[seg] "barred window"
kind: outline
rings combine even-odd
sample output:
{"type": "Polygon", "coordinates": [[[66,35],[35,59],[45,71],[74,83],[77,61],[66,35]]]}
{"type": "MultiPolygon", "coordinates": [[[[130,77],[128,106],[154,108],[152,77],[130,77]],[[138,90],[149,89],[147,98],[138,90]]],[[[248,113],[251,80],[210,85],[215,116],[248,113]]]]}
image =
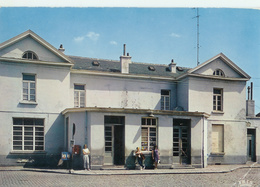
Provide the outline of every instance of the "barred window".
{"type": "Polygon", "coordinates": [[[141,138],[141,151],[152,151],[157,142],[157,119],[155,118],[142,118],[141,138]]]}
{"type": "Polygon", "coordinates": [[[26,118],[13,118],[13,150],[19,150],[24,151],[28,150],[35,151],[40,151],[44,150],[44,119],[26,118]]]}

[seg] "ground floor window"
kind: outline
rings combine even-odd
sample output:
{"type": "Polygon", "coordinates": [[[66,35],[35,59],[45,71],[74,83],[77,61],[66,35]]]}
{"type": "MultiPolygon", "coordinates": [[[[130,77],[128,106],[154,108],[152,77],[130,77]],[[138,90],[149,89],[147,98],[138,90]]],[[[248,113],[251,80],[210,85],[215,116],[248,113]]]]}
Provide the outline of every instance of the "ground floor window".
{"type": "Polygon", "coordinates": [[[214,125],[216,124],[212,125],[212,153],[223,153],[224,151],[224,126],[222,125],[214,125]]]}
{"type": "Polygon", "coordinates": [[[13,118],[13,150],[19,150],[24,151],[22,150],[40,151],[44,150],[44,119],[26,118],[13,118]]]}
{"type": "Polygon", "coordinates": [[[142,135],[141,140],[141,151],[152,151],[157,142],[157,119],[155,118],[142,118],[142,122],[141,135],[142,135]]]}

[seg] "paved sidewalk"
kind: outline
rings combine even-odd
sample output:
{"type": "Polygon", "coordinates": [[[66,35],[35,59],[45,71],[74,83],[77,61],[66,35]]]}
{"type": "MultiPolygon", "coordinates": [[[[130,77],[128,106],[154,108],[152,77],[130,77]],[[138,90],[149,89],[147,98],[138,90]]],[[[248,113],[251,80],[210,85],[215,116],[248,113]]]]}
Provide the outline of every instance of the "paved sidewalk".
{"type": "Polygon", "coordinates": [[[85,170],[79,170],[57,169],[52,169],[30,168],[25,168],[21,167],[13,166],[0,167],[0,172],[3,171],[25,171],[44,172],[48,172],[65,174],[84,175],[141,175],[162,174],[200,174],[221,173],[226,173],[231,172],[237,169],[246,168],[260,168],[260,164],[255,163],[251,164],[237,165],[210,165],[205,168],[201,168],[177,169],[158,169],[154,170],[152,169],[138,170],[116,169],[94,170],[89,171],[85,170]]]}

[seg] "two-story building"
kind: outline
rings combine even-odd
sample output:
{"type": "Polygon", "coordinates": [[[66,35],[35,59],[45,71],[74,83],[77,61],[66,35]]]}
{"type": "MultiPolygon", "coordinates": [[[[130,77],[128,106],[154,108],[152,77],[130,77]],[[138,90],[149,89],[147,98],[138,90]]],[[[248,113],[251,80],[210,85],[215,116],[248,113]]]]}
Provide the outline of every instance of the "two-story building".
{"type": "MultiPolygon", "coordinates": [[[[0,110],[1,124],[0,149],[0,165],[30,164],[39,165],[56,165],[63,151],[72,151],[72,146],[88,144],[91,151],[91,169],[99,169],[106,165],[124,165],[129,168],[135,168],[135,160],[133,156],[133,151],[137,146],[147,155],[146,164],[150,164],[149,156],[155,144],[159,146],[161,162],[160,167],[171,168],[182,166],[205,167],[209,164],[240,164],[245,163],[249,160],[258,161],[260,152],[255,145],[259,141],[259,120],[251,113],[251,117],[247,118],[248,111],[252,111],[254,106],[253,100],[246,101],[246,82],[251,78],[242,69],[221,53],[194,68],[186,68],[179,66],[173,61],[168,65],[141,63],[132,62],[129,54],[124,51],[119,60],[104,60],[100,59],[65,55],[62,46],[57,49],[30,30],[0,44],[0,92],[2,96],[0,110]]],[[[74,162],[81,163],[81,155],[75,155],[74,162]]]]}

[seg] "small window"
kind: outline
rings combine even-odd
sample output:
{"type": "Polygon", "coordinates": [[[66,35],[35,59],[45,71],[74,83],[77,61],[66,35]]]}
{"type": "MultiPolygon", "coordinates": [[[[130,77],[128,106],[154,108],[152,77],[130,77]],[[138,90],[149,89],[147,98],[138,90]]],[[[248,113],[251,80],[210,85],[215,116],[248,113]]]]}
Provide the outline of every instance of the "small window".
{"type": "Polygon", "coordinates": [[[23,74],[23,100],[26,101],[36,101],[36,83],[35,79],[36,75],[27,74],[23,74]]]}
{"type": "Polygon", "coordinates": [[[213,73],[213,75],[218,76],[225,77],[225,76],[224,72],[220,69],[216,69],[213,73]]]}
{"type": "Polygon", "coordinates": [[[155,71],[155,67],[153,66],[148,66],[148,69],[151,71],[155,71]]]}
{"type": "Polygon", "coordinates": [[[142,123],[141,134],[141,151],[152,151],[157,142],[157,119],[155,118],[142,118],[141,123],[142,123]]]}
{"type": "Polygon", "coordinates": [[[38,60],[38,58],[36,54],[34,52],[30,51],[26,51],[23,55],[22,58],[26,59],[37,60],[38,60]]]}
{"type": "Polygon", "coordinates": [[[213,111],[223,111],[223,89],[215,88],[213,90],[213,111]]]}
{"type": "Polygon", "coordinates": [[[215,153],[223,153],[224,151],[224,126],[222,125],[214,125],[216,124],[212,125],[212,151],[210,152],[215,153]]]}
{"type": "Polygon", "coordinates": [[[85,85],[76,85],[75,83],[74,88],[74,107],[85,107],[85,85]]]}

